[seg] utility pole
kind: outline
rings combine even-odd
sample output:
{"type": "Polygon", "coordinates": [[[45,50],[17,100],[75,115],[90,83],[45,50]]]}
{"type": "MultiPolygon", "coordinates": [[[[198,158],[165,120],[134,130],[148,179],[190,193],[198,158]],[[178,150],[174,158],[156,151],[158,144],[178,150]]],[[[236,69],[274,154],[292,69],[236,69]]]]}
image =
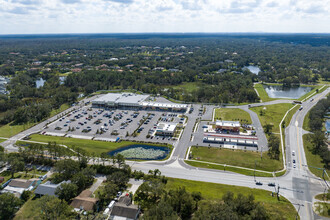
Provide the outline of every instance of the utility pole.
{"type": "Polygon", "coordinates": [[[304,206],[304,204],[297,203],[299,204],[291,203],[294,205],[298,205],[298,209],[297,212],[295,220],[296,219],[297,220],[299,215],[299,213],[301,206],[304,206]]]}
{"type": "Polygon", "coordinates": [[[279,199],[279,195],[280,187],[278,183],[277,196],[278,201],[279,199]]]}
{"type": "Polygon", "coordinates": [[[256,161],[255,159],[255,163],[254,174],[254,181],[256,182],[255,172],[256,168],[256,161]]]}

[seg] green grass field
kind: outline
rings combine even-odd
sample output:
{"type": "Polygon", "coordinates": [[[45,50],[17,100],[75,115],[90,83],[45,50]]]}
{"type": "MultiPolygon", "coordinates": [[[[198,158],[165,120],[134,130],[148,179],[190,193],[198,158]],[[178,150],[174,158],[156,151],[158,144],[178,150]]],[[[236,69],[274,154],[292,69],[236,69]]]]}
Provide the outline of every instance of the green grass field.
{"type": "Polygon", "coordinates": [[[234,186],[219,184],[203,182],[187,180],[179,179],[175,179],[169,178],[166,186],[166,190],[175,189],[179,187],[184,187],[188,192],[192,192],[197,191],[201,192],[202,196],[205,200],[220,200],[225,193],[229,191],[233,192],[236,195],[240,193],[246,196],[250,194],[254,195],[256,201],[260,202],[270,214],[273,219],[295,219],[296,213],[297,213],[293,206],[289,201],[282,197],[279,202],[276,197],[272,197],[270,191],[263,190],[257,189],[253,189],[245,187],[234,186]]]}
{"type": "Polygon", "coordinates": [[[194,161],[185,160],[185,162],[189,165],[196,167],[203,168],[219,170],[231,172],[233,172],[249,176],[253,176],[266,177],[273,177],[273,175],[269,173],[257,172],[257,170],[254,174],[254,171],[247,170],[233,167],[227,167],[229,166],[224,167],[223,165],[210,164],[194,161]]]}
{"type": "Polygon", "coordinates": [[[240,121],[243,123],[251,124],[252,122],[249,113],[241,109],[227,108],[218,108],[220,109],[215,109],[215,119],[233,121],[240,121]]]}
{"type": "Polygon", "coordinates": [[[274,98],[270,98],[264,88],[262,84],[258,83],[259,84],[255,84],[254,87],[258,92],[259,96],[262,101],[262,102],[266,102],[274,100],[277,100],[274,98]]]}
{"type": "MultiPolygon", "coordinates": [[[[93,152],[97,155],[99,155],[103,152],[108,152],[119,148],[122,147],[129,146],[127,145],[140,144],[136,142],[123,141],[119,142],[110,142],[98,141],[81,139],[73,138],[62,137],[50,136],[36,134],[29,136],[31,137],[30,141],[44,142],[46,143],[55,141],[58,144],[67,145],[65,146],[71,147],[76,146],[74,147],[79,147],[90,153],[94,153],[93,152]]],[[[153,144],[151,145],[160,146],[167,146],[165,145],[153,144]]]]}
{"type": "Polygon", "coordinates": [[[256,107],[250,108],[250,109],[258,114],[260,121],[262,125],[263,126],[267,124],[271,124],[274,125],[272,131],[272,132],[277,133],[279,133],[279,124],[287,111],[291,108],[293,107],[293,105],[289,103],[280,103],[282,104],[277,104],[265,106],[256,107]],[[262,110],[263,114],[261,116],[261,112],[262,110]]]}
{"type": "Polygon", "coordinates": [[[5,141],[7,139],[4,139],[0,138],[0,143],[5,141]]]}
{"type": "MultiPolygon", "coordinates": [[[[3,137],[8,138],[13,136],[33,126],[37,124],[38,123],[28,123],[21,125],[14,125],[11,123],[9,123],[5,125],[0,127],[0,137],[3,137]]],[[[50,114],[50,117],[52,117],[57,114],[69,108],[69,105],[65,104],[63,104],[60,108],[56,110],[52,110],[50,114]]]]}
{"type": "Polygon", "coordinates": [[[194,91],[198,89],[201,84],[200,82],[185,82],[187,83],[183,83],[179,85],[171,87],[174,89],[183,89],[187,92],[189,93],[194,91]]]}
{"type": "MultiPolygon", "coordinates": [[[[319,155],[315,155],[311,152],[312,148],[311,137],[310,139],[310,134],[306,134],[304,135],[303,136],[303,141],[304,149],[307,161],[307,164],[310,166],[321,168],[325,167],[324,166],[324,165],[320,156],[319,155]]],[[[322,175],[323,171],[315,168],[309,167],[310,171],[315,175],[322,178],[322,175]]],[[[330,170],[326,169],[327,173],[330,174],[330,170]]]]}
{"type": "Polygon", "coordinates": [[[12,125],[12,123],[10,123],[0,127],[0,137],[3,137],[8,138],[13,136],[35,125],[37,123],[29,123],[21,125],[12,125]]]}
{"type": "Polygon", "coordinates": [[[191,149],[192,155],[194,160],[197,160],[222,164],[226,164],[236,166],[244,167],[254,169],[255,167],[255,161],[256,163],[256,169],[261,170],[272,172],[275,171],[280,170],[284,167],[281,160],[274,160],[270,159],[266,152],[264,152],[261,159],[260,153],[256,152],[239,150],[223,149],[217,148],[199,147],[193,146],[191,149]]]}

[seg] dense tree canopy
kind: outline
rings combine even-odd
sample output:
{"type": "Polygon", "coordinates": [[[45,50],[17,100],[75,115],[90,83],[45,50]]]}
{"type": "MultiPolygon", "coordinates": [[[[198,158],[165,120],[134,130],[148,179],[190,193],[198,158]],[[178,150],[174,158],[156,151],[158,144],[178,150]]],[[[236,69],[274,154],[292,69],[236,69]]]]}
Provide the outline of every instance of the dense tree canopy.
{"type": "Polygon", "coordinates": [[[329,37],[325,35],[304,35],[300,36],[286,35],[273,36],[269,35],[251,35],[177,36],[156,35],[147,37],[135,36],[121,36],[70,38],[72,37],[58,38],[46,37],[26,39],[0,39],[0,75],[10,76],[11,80],[7,87],[10,96],[0,95],[0,124],[7,124],[15,119],[15,123],[22,123],[39,121],[50,115],[51,109],[57,108],[64,103],[72,104],[76,101],[79,94],[89,94],[98,90],[129,89],[134,91],[138,90],[146,93],[159,94],[182,101],[194,102],[230,103],[255,102],[259,99],[253,88],[253,83],[257,81],[278,82],[286,86],[292,86],[302,83],[315,83],[321,78],[327,81],[330,77],[329,54],[329,37]],[[253,64],[259,66],[261,71],[257,76],[243,67],[253,64]],[[47,81],[40,88],[36,88],[36,80],[41,77],[47,81]],[[181,85],[191,85],[189,89],[181,85]]]}

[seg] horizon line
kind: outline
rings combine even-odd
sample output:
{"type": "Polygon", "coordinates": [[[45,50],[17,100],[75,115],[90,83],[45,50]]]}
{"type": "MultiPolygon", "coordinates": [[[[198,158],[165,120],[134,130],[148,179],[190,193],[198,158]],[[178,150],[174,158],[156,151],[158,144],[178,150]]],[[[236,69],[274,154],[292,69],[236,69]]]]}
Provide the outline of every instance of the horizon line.
{"type": "Polygon", "coordinates": [[[119,34],[126,35],[133,35],[148,34],[152,35],[153,34],[179,34],[183,35],[188,34],[236,34],[272,34],[276,35],[285,34],[312,34],[317,34],[326,35],[330,34],[330,32],[111,32],[113,33],[105,32],[93,32],[89,33],[83,32],[67,33],[61,32],[63,33],[28,33],[8,34],[0,34],[0,36],[19,36],[30,35],[28,36],[35,35],[102,35],[100,34],[109,35],[121,35],[119,34]]]}

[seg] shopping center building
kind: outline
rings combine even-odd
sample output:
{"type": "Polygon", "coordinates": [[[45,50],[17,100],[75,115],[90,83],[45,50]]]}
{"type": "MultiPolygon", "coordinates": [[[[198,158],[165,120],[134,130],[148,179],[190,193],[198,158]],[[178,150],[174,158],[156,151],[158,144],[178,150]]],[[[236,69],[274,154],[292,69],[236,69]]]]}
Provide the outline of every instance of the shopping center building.
{"type": "Polygon", "coordinates": [[[147,110],[170,111],[177,112],[185,112],[188,108],[188,104],[166,103],[156,102],[150,101],[150,95],[145,95],[129,93],[109,93],[102,96],[92,101],[92,107],[96,108],[117,109],[124,109],[147,110]]]}

